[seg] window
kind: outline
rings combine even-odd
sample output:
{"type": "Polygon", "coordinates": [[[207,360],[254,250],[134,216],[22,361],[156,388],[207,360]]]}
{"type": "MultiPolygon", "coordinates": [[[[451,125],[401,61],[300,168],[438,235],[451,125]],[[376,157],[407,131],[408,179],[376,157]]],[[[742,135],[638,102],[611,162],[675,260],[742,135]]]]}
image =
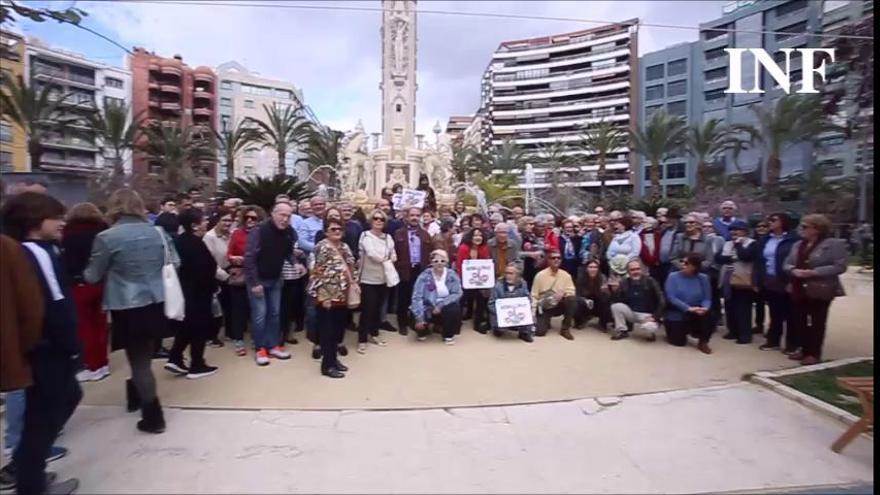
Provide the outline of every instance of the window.
{"type": "Polygon", "coordinates": [[[224,90],[232,90],[232,82],[227,80],[222,80],[221,83],[221,89],[224,90]]]}
{"type": "Polygon", "coordinates": [[[724,50],[724,48],[719,48],[711,50],[705,52],[705,59],[707,62],[716,60],[717,59],[725,56],[728,54],[724,50]]]}
{"type": "Polygon", "coordinates": [[[254,101],[255,100],[245,100],[244,103],[244,107],[247,108],[255,108],[254,101]]]}
{"type": "Polygon", "coordinates": [[[12,130],[11,126],[8,122],[4,121],[0,121],[0,142],[7,143],[11,143],[13,139],[12,138],[12,130]]]}
{"type": "Polygon", "coordinates": [[[668,63],[667,72],[667,76],[672,76],[686,73],[687,69],[687,63],[686,59],[679,59],[668,63]]]}
{"type": "MultiPolygon", "coordinates": [[[[232,102],[231,98],[223,97],[221,97],[220,102],[220,106],[223,107],[230,107],[232,106],[232,102]]],[[[252,105],[253,104],[252,100],[246,100],[246,105],[247,107],[247,102],[250,101],[252,105]]],[[[249,107],[250,108],[253,106],[249,107]]]]}
{"type": "Polygon", "coordinates": [[[718,38],[726,35],[729,33],[725,30],[729,28],[727,26],[720,26],[716,29],[711,29],[703,32],[703,37],[706,41],[718,38]]]}
{"type": "Polygon", "coordinates": [[[276,95],[276,97],[284,99],[289,99],[287,100],[293,99],[293,94],[291,91],[283,89],[275,89],[276,95]]]}
{"type": "Polygon", "coordinates": [[[646,111],[645,114],[646,118],[650,118],[653,113],[662,109],[664,105],[654,105],[652,106],[646,107],[646,111]]]}
{"type": "Polygon", "coordinates": [[[657,85],[655,86],[651,86],[646,88],[646,100],[654,100],[659,99],[664,97],[664,85],[657,85]]]}
{"type": "Polygon", "coordinates": [[[396,112],[401,112],[402,110],[402,105],[400,104],[396,104],[396,112]]]}
{"type": "Polygon", "coordinates": [[[686,94],[687,90],[687,80],[681,80],[668,83],[667,88],[667,96],[678,96],[686,94]]]}
{"type": "Polygon", "coordinates": [[[682,116],[686,115],[687,107],[686,101],[680,101],[667,104],[667,113],[671,115],[678,115],[682,116]]]}
{"type": "Polygon", "coordinates": [[[728,75],[728,71],[727,67],[721,67],[719,68],[713,69],[705,72],[704,78],[706,82],[716,81],[717,80],[726,79],[728,75]]]}
{"type": "Polygon", "coordinates": [[[717,89],[715,90],[707,91],[704,95],[707,102],[723,99],[725,96],[724,89],[717,89]]]}
{"type": "Polygon", "coordinates": [[[115,106],[116,107],[121,107],[125,105],[125,100],[122,98],[118,98],[106,96],[104,98],[104,103],[105,107],[115,106]]]}
{"type": "Polygon", "coordinates": [[[251,85],[249,84],[241,84],[241,88],[243,93],[264,96],[272,96],[272,89],[267,87],[251,85]]]}
{"type": "Polygon", "coordinates": [[[0,170],[7,171],[12,171],[12,153],[5,151],[0,151],[0,170]]]}
{"type": "Polygon", "coordinates": [[[105,80],[105,86],[112,88],[118,88],[120,89],[124,87],[124,84],[122,80],[115,78],[110,77],[106,77],[105,80]]]}
{"type": "Polygon", "coordinates": [[[797,11],[802,10],[807,6],[807,0],[793,0],[775,8],[775,16],[778,18],[797,11]]]}
{"type": "Polygon", "coordinates": [[[661,64],[651,66],[647,67],[646,72],[646,80],[654,80],[659,79],[664,77],[664,66],[661,64]]]}
{"type": "Polygon", "coordinates": [[[666,164],[666,179],[682,179],[686,177],[686,164],[678,162],[676,163],[670,163],[666,164]]]}
{"type": "Polygon", "coordinates": [[[807,25],[806,21],[805,21],[780,29],[775,35],[775,41],[781,41],[787,39],[792,38],[801,34],[805,33],[807,25]]]}

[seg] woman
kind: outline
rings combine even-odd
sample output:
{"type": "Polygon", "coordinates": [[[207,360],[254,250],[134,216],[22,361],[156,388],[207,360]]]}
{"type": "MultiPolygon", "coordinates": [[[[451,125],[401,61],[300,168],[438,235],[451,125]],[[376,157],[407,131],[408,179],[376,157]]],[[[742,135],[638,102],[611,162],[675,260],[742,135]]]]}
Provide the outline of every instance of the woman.
{"type": "MultiPolygon", "coordinates": [[[[755,310],[755,325],[752,330],[753,334],[764,334],[765,325],[766,303],[764,291],[760,287],[756,287],[756,291],[754,304],[755,310]]],[[[769,225],[767,219],[759,219],[754,228],[754,234],[753,238],[759,243],[769,234],[769,225]]]]}
{"type": "Polygon", "coordinates": [[[790,286],[793,305],[793,321],[803,345],[802,352],[791,355],[790,359],[799,361],[804,365],[811,365],[820,362],[829,309],[834,298],[845,294],[838,276],[846,271],[848,258],[845,240],[830,237],[831,223],[825,215],[817,214],[805,215],[801,222],[802,239],[794,244],[783,266],[784,271],[792,277],[790,286]]]}
{"type": "Polygon", "coordinates": [[[458,249],[464,236],[471,228],[471,216],[467,215],[462,215],[459,219],[456,226],[457,230],[453,235],[453,243],[456,250],[458,249]]]}
{"type": "MultiPolygon", "coordinates": [[[[474,330],[485,335],[488,329],[487,315],[487,304],[489,293],[488,289],[466,289],[461,299],[464,313],[464,321],[473,318],[474,330]]],[[[464,260],[483,259],[491,259],[491,251],[486,241],[486,236],[483,230],[478,228],[474,228],[464,236],[456,257],[456,269],[458,276],[462,277],[462,268],[464,260]]]]}
{"type": "Polygon", "coordinates": [[[62,239],[63,260],[73,286],[72,295],[76,306],[78,334],[83,345],[85,369],[77,374],[77,378],[80,382],[101,380],[110,375],[108,356],[108,326],[106,313],[102,310],[103,284],[87,284],[82,274],[88,264],[93,242],[98,233],[106,230],[108,226],[99,209],[93,203],[80,203],[71,208],[68,213],[62,239]]]}
{"type": "Polygon", "coordinates": [[[692,335],[698,339],[698,349],[705,354],[713,353],[708,345],[714,326],[709,315],[712,302],[712,292],[708,275],[699,272],[703,261],[701,254],[689,253],[683,258],[680,270],[669,275],[665,285],[666,305],[665,324],[669,343],[675,346],[685,346],[687,342],[687,336],[692,335]]]}
{"type": "Polygon", "coordinates": [[[245,356],[247,352],[245,347],[243,338],[250,316],[248,292],[245,284],[244,271],[244,259],[248,235],[265,217],[265,213],[260,207],[247,205],[239,209],[239,227],[231,235],[227,252],[230,293],[230,323],[226,330],[226,337],[233,341],[235,351],[238,356],[245,356]]]}
{"type": "Polygon", "coordinates": [[[384,347],[386,343],[379,335],[379,330],[381,323],[381,309],[386,303],[389,285],[396,285],[387,277],[386,270],[395,270],[393,263],[397,260],[393,239],[384,232],[387,221],[387,216],[382,210],[377,208],[371,213],[371,229],[363,233],[359,241],[360,261],[360,283],[362,298],[362,310],[358,328],[358,342],[357,353],[365,354],[367,347],[367,342],[384,347]]]}
{"type": "Polygon", "coordinates": [[[561,268],[570,274],[573,280],[576,278],[581,264],[581,259],[580,255],[581,249],[581,237],[577,235],[575,228],[575,222],[569,218],[562,221],[562,230],[558,238],[558,242],[559,250],[562,254],[562,263],[561,268]]]}
{"type": "Polygon", "coordinates": [[[410,309],[416,322],[415,327],[418,341],[425,341],[431,332],[429,325],[440,327],[444,342],[448,345],[454,344],[455,335],[460,333],[462,322],[460,302],[463,292],[460,278],[454,271],[448,268],[449,262],[447,253],[443,250],[434,250],[431,254],[431,267],[422,272],[418,277],[414,285],[412,300],[410,309]]]}
{"type": "Polygon", "coordinates": [[[174,240],[180,261],[178,275],[185,302],[185,317],[183,321],[170,323],[176,328],[176,334],[169,358],[164,368],[174,374],[184,376],[189,379],[196,379],[212,375],[217,372],[218,368],[207,364],[204,358],[204,353],[207,341],[214,333],[215,326],[212,304],[213,297],[218,288],[216,279],[217,264],[204,242],[203,238],[207,230],[207,219],[199,208],[190,208],[180,213],[179,218],[183,232],[174,240]],[[190,350],[190,367],[184,365],[183,352],[188,346],[190,350]]]}
{"type": "Polygon", "coordinates": [[[578,306],[575,318],[575,328],[579,329],[586,325],[592,316],[597,316],[599,320],[599,328],[603,331],[607,331],[612,320],[610,310],[610,295],[605,276],[600,272],[601,264],[597,259],[592,259],[586,263],[585,268],[576,281],[576,293],[578,300],[578,306]]]}
{"type": "Polygon", "coordinates": [[[624,216],[611,222],[611,226],[613,230],[613,235],[607,247],[606,257],[610,262],[616,258],[623,260],[627,263],[632,260],[639,259],[642,249],[642,242],[637,233],[632,230],[632,219],[628,216],[624,216]]]}
{"type": "Polygon", "coordinates": [[[223,343],[218,337],[220,327],[222,326],[228,330],[231,321],[229,274],[226,270],[230,267],[227,255],[233,221],[233,214],[231,210],[221,206],[211,215],[208,225],[209,230],[203,237],[203,241],[217,264],[216,277],[220,290],[216,297],[221,307],[222,317],[215,323],[215,329],[208,344],[213,347],[224,347],[223,343]]]}
{"type": "Polygon", "coordinates": [[[162,270],[167,262],[179,268],[180,262],[171,238],[160,228],[154,228],[146,219],[143,201],[138,193],[129,189],[119,189],[109,197],[107,217],[113,223],[110,228],[98,234],[93,244],[90,261],[84,273],[86,283],[104,282],[103,308],[111,312],[112,325],[111,344],[113,349],[124,349],[131,368],[132,377],[126,384],[128,411],[142,410],[142,418],[137,425],[139,430],[151,433],[162,433],[165,428],[165,421],[156,390],[156,383],[151,367],[155,341],[169,336],[163,305],[165,298],[162,270]]]}
{"type": "Polygon", "coordinates": [[[523,259],[523,270],[522,275],[528,287],[530,288],[536,275],[543,260],[544,246],[543,238],[535,233],[536,222],[534,217],[529,216],[525,216],[520,219],[518,226],[522,240],[521,249],[521,255],[523,259]]]}
{"type": "Polygon", "coordinates": [[[358,295],[360,290],[357,284],[359,276],[353,255],[347,244],[343,242],[344,225],[341,219],[334,216],[324,220],[325,239],[316,244],[314,252],[315,264],[310,276],[307,292],[313,298],[316,310],[318,341],[322,355],[321,370],[322,375],[334,378],[344,378],[348,368],[337,359],[337,348],[341,343],[346,325],[350,322],[349,295],[350,290],[358,295]]]}
{"type": "Polygon", "coordinates": [[[509,262],[505,268],[504,275],[496,283],[489,300],[489,310],[490,322],[493,333],[496,337],[501,337],[505,331],[516,332],[519,338],[524,341],[529,343],[533,341],[534,325],[500,327],[496,307],[496,301],[499,299],[519,297],[524,297],[528,299],[529,303],[527,311],[531,311],[531,297],[529,289],[523,277],[519,266],[514,262],[509,262]]]}
{"type": "Polygon", "coordinates": [[[724,299],[726,323],[728,332],[723,338],[730,340],[736,340],[738,344],[747,344],[752,342],[751,311],[755,294],[753,283],[752,271],[753,263],[743,259],[754,259],[753,251],[756,245],[753,239],[748,238],[748,226],[744,221],[734,220],[728,227],[731,239],[723,244],[722,248],[716,256],[716,262],[721,266],[720,279],[721,289],[724,299]]]}

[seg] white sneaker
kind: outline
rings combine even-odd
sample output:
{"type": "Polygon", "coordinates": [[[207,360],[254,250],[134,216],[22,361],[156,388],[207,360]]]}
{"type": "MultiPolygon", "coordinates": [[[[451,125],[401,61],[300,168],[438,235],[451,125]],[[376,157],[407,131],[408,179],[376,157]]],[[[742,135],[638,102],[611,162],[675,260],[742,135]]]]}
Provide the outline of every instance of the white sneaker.
{"type": "Polygon", "coordinates": [[[380,338],[379,337],[371,336],[368,341],[372,344],[380,346],[386,346],[387,342],[380,338]]]}
{"type": "Polygon", "coordinates": [[[277,346],[268,351],[270,356],[279,359],[285,360],[291,358],[291,354],[283,349],[282,347],[277,346]]]}
{"type": "Polygon", "coordinates": [[[357,349],[356,349],[359,354],[365,354],[367,349],[367,345],[364,343],[360,343],[357,345],[357,349]]]}
{"type": "Polygon", "coordinates": [[[84,369],[76,374],[76,378],[78,382],[89,382],[94,380],[95,372],[91,371],[87,369],[84,369]]]}
{"type": "Polygon", "coordinates": [[[455,339],[451,337],[449,338],[444,338],[444,343],[447,345],[454,345],[455,343],[455,339]]]}
{"type": "Polygon", "coordinates": [[[427,340],[427,336],[418,336],[417,339],[417,341],[423,342],[427,340]]]}
{"type": "Polygon", "coordinates": [[[93,372],[93,381],[99,381],[111,375],[110,371],[109,366],[104,366],[93,372]]]}

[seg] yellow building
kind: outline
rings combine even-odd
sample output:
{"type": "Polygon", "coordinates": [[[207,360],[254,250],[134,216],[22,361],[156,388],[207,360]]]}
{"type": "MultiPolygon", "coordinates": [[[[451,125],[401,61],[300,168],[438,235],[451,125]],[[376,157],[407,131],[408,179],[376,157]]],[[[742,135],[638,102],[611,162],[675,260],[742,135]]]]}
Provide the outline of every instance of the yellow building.
{"type": "MultiPolygon", "coordinates": [[[[20,127],[0,117],[0,172],[29,172],[28,157],[25,135],[20,127]]],[[[8,78],[16,79],[24,74],[25,41],[22,36],[6,31],[0,31],[0,79],[4,80],[8,78]]]]}

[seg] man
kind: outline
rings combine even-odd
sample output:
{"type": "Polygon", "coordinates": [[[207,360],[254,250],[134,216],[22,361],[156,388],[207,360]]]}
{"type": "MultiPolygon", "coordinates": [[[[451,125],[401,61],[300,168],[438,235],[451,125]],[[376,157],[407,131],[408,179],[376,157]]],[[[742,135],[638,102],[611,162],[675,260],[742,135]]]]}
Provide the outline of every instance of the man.
{"type": "Polygon", "coordinates": [[[260,366],[269,365],[269,356],[284,360],[289,359],[291,355],[281,346],[280,307],[282,286],[282,269],[285,260],[294,265],[293,253],[294,245],[297,241],[297,233],[288,225],[292,209],[287,203],[278,203],[273,208],[269,219],[256,228],[252,229],[248,236],[244,265],[245,279],[250,301],[253,339],[256,352],[256,364],[260,366]]]}
{"type": "Polygon", "coordinates": [[[615,331],[611,338],[613,340],[619,340],[627,338],[629,334],[628,324],[639,325],[642,330],[647,333],[647,340],[651,342],[656,341],[656,333],[659,327],[659,323],[665,303],[661,288],[655,280],[648,276],[644,276],[640,260],[631,260],[627,265],[627,271],[628,277],[622,279],[619,285],[612,295],[612,301],[611,310],[614,321],[615,331]]]}
{"type": "Polygon", "coordinates": [[[161,227],[173,238],[177,236],[180,227],[177,215],[177,206],[176,199],[172,197],[166,197],[161,204],[161,211],[155,220],[154,225],[161,227]]]}
{"type": "Polygon", "coordinates": [[[345,224],[344,241],[350,248],[356,260],[359,258],[359,240],[364,228],[362,224],[353,218],[354,212],[352,204],[344,201],[340,206],[341,218],[345,224]]]}
{"type": "Polygon", "coordinates": [[[632,230],[639,234],[644,227],[644,221],[646,217],[646,213],[642,211],[636,210],[631,210],[630,214],[632,221],[632,230]]]}
{"type": "Polygon", "coordinates": [[[594,209],[594,214],[601,217],[602,216],[604,216],[605,212],[605,211],[604,207],[600,206],[596,206],[594,209]]]}
{"type": "Polygon", "coordinates": [[[422,211],[418,208],[410,208],[407,212],[407,225],[403,228],[398,229],[393,235],[397,259],[395,265],[400,278],[400,282],[397,287],[398,304],[397,306],[398,326],[401,335],[408,335],[408,328],[412,328],[412,322],[409,316],[409,307],[411,303],[414,283],[423,270],[430,265],[431,240],[429,234],[420,225],[422,211]]]}
{"type": "Polygon", "coordinates": [[[495,236],[487,242],[494,262],[495,270],[495,277],[500,278],[504,276],[508,263],[516,263],[518,269],[521,273],[524,264],[520,258],[520,250],[519,243],[510,241],[508,225],[502,223],[495,226],[495,236]]]}
{"type": "Polygon", "coordinates": [[[202,194],[201,190],[196,187],[191,187],[187,192],[188,197],[194,202],[203,200],[202,199],[202,194]]]}
{"type": "Polygon", "coordinates": [[[676,237],[679,233],[679,224],[677,214],[669,214],[667,208],[661,208],[657,210],[660,233],[660,245],[658,257],[659,265],[659,274],[658,281],[661,287],[665,286],[665,282],[672,267],[672,260],[673,250],[675,246],[676,237]]]}
{"type": "Polygon", "coordinates": [[[223,201],[223,206],[231,211],[233,211],[239,207],[242,203],[242,200],[239,198],[228,198],[223,201]]]}
{"type": "Polygon", "coordinates": [[[318,232],[323,230],[323,219],[326,207],[326,200],[319,196],[312,198],[305,210],[303,208],[303,204],[300,205],[300,212],[303,217],[302,221],[298,222],[293,226],[296,232],[298,239],[298,246],[306,255],[310,254],[315,248],[315,238],[318,232]],[[311,215],[306,216],[306,210],[311,209],[311,215]]]}
{"type": "Polygon", "coordinates": [[[188,194],[181,194],[178,199],[178,208],[177,213],[188,209],[193,208],[193,201],[192,197],[188,194]]]}
{"type": "Polygon", "coordinates": [[[558,249],[549,249],[547,252],[548,266],[537,274],[532,284],[532,308],[535,314],[537,336],[545,336],[550,328],[552,317],[563,315],[563,320],[560,335],[567,340],[573,340],[574,338],[570,331],[577,306],[575,285],[572,278],[566,271],[561,269],[562,255],[558,249]]]}
{"type": "Polygon", "coordinates": [[[489,230],[489,235],[491,238],[494,234],[498,225],[503,225],[509,228],[504,222],[504,216],[499,212],[495,212],[490,215],[489,220],[490,227],[489,230]]]}
{"type": "Polygon", "coordinates": [[[729,228],[731,224],[739,219],[734,216],[737,208],[734,202],[729,200],[726,200],[720,204],[720,216],[711,221],[716,234],[722,237],[726,241],[730,241],[731,239],[729,228]]]}

